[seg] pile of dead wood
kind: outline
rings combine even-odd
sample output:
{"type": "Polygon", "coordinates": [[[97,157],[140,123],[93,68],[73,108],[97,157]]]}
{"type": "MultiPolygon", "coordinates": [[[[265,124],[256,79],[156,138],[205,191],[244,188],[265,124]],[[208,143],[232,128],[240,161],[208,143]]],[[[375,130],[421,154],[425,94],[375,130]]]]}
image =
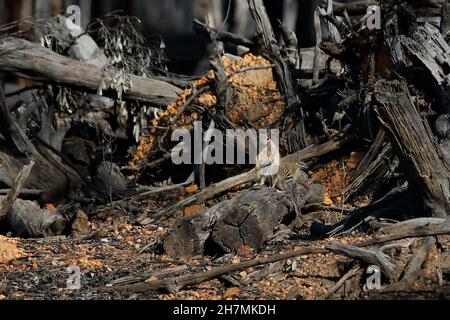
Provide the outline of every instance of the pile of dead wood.
{"type": "Polygon", "coordinates": [[[432,248],[436,248],[440,235],[449,235],[450,189],[450,120],[449,114],[450,56],[450,3],[444,2],[440,26],[419,22],[412,7],[407,3],[386,0],[379,3],[382,12],[381,29],[368,29],[369,15],[352,19],[343,6],[334,7],[331,0],[316,12],[317,46],[312,70],[301,68],[302,56],[298,49],[296,35],[281,25],[281,35],[276,35],[261,0],[248,0],[249,8],[256,24],[257,34],[254,39],[245,39],[221,30],[216,30],[199,21],[192,22],[195,32],[211,44],[211,71],[203,77],[192,79],[171,74],[161,65],[160,56],[144,49],[135,33],[125,39],[134,41],[135,51],[127,53],[120,37],[116,45],[95,38],[95,34],[76,29],[68,19],[59,17],[49,25],[59,32],[41,31],[38,44],[32,37],[0,36],[0,71],[44,84],[35,91],[32,101],[19,101],[10,106],[0,86],[0,181],[7,190],[0,209],[0,221],[6,217],[15,233],[26,236],[57,235],[68,231],[80,207],[92,213],[99,206],[133,207],[139,212],[138,200],[196,184],[200,191],[144,218],[158,223],[193,205],[205,206],[199,213],[178,219],[162,245],[167,253],[176,256],[193,256],[210,252],[237,252],[243,247],[261,249],[274,237],[308,227],[310,239],[330,237],[356,231],[375,232],[374,239],[355,246],[332,243],[325,248],[311,248],[174,279],[133,285],[133,291],[165,288],[171,291],[248,267],[308,254],[333,252],[351,257],[366,265],[377,265],[389,281],[399,288],[415,282],[432,248]],[[327,225],[311,212],[323,210],[324,188],[305,174],[282,192],[270,187],[253,187],[258,173],[244,166],[213,168],[218,174],[211,179],[205,164],[188,167],[174,166],[170,160],[170,132],[178,128],[192,129],[192,121],[202,119],[208,129],[260,129],[264,126],[281,129],[282,163],[303,161],[312,169],[320,167],[326,156],[358,150],[367,152],[353,175],[343,200],[348,203],[370,193],[374,201],[367,206],[356,209],[336,224],[327,225]],[[129,146],[138,137],[138,147],[117,162],[110,151],[100,150],[101,161],[95,161],[89,148],[98,149],[99,145],[80,133],[93,127],[107,141],[118,139],[129,146]],[[249,96],[238,81],[255,81],[239,74],[250,74],[269,79],[264,82],[274,94],[275,100],[248,104],[249,96]],[[405,268],[396,263],[385,251],[403,245],[394,242],[405,238],[424,238],[408,245],[417,248],[405,268]],[[35,202],[14,200],[21,194],[42,204],[62,203],[58,213],[40,209],[35,202]],[[330,34],[330,42],[322,42],[320,21],[324,22],[330,34]],[[172,178],[174,185],[156,187],[156,177],[172,178]],[[262,65],[245,64],[249,56],[262,65]],[[39,212],[39,218],[28,216],[26,212],[39,212]],[[224,196],[240,191],[238,195],[224,200],[224,196]],[[235,54],[245,52],[244,57],[227,53],[224,48],[235,54]],[[146,68],[138,68],[146,60],[146,68]]]}

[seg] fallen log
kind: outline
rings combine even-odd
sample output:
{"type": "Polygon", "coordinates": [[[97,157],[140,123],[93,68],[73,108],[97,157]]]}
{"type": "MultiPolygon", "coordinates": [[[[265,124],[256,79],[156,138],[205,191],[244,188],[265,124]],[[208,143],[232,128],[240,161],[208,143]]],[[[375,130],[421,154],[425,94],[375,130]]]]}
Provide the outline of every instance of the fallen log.
{"type": "MultiPolygon", "coordinates": [[[[69,225],[69,221],[59,214],[46,209],[41,209],[36,202],[17,199],[8,212],[6,216],[6,221],[11,231],[17,236],[25,238],[43,238],[63,235],[66,231],[69,225]]],[[[0,202],[6,198],[0,195],[0,202]]]]}
{"type": "Polygon", "coordinates": [[[380,244],[400,240],[410,238],[422,238],[432,236],[446,235],[450,235],[450,219],[447,219],[445,222],[438,225],[434,225],[422,227],[415,228],[414,230],[410,231],[395,233],[384,236],[376,236],[369,240],[358,243],[356,246],[361,247],[366,247],[380,244]]]}
{"type": "MultiPolygon", "coordinates": [[[[4,37],[0,39],[0,70],[33,80],[87,89],[92,92],[97,92],[100,86],[101,82],[104,82],[107,88],[110,88],[115,74],[114,70],[103,70],[97,67],[87,63],[78,61],[59,55],[48,49],[44,48],[37,44],[17,38],[11,37],[4,37]]],[[[165,106],[176,99],[181,92],[180,89],[166,82],[158,80],[144,78],[133,75],[124,75],[131,81],[131,86],[127,92],[124,92],[124,99],[135,100],[151,103],[158,105],[165,106]]]]}
{"type": "Polygon", "coordinates": [[[328,252],[328,249],[308,247],[297,251],[294,251],[258,259],[246,261],[238,264],[231,264],[216,268],[210,271],[200,272],[163,280],[150,281],[134,284],[121,286],[117,286],[110,288],[105,288],[102,290],[114,292],[121,291],[136,293],[145,293],[149,291],[164,290],[168,292],[175,293],[187,286],[191,286],[228,274],[249,268],[294,258],[301,256],[316,254],[323,254],[328,252]]]}
{"type": "MultiPolygon", "coordinates": [[[[311,180],[307,189],[299,184],[293,184],[291,190],[282,193],[275,189],[264,187],[242,193],[238,197],[222,202],[203,213],[190,217],[180,219],[177,224],[164,240],[164,248],[166,253],[174,257],[183,256],[194,256],[204,254],[207,249],[207,240],[225,252],[236,252],[245,245],[258,251],[266,243],[268,238],[273,235],[276,226],[280,224],[289,214],[294,213],[303,208],[310,200],[323,199],[323,188],[314,188],[311,180]]],[[[294,220],[296,215],[294,214],[290,221],[294,220]]]]}
{"type": "Polygon", "coordinates": [[[389,135],[400,161],[402,168],[408,179],[411,189],[415,191],[417,195],[422,195],[424,206],[434,218],[446,218],[450,208],[450,186],[449,182],[450,172],[446,163],[440,156],[432,134],[428,124],[423,121],[412,101],[411,97],[405,84],[398,81],[387,81],[381,80],[374,87],[374,95],[375,109],[379,119],[389,135]]]}
{"type": "Polygon", "coordinates": [[[420,228],[430,226],[439,225],[446,221],[445,220],[436,218],[419,218],[417,219],[413,219],[401,222],[379,229],[377,233],[379,236],[392,234],[397,233],[409,232],[413,231],[417,228],[420,228]]]}

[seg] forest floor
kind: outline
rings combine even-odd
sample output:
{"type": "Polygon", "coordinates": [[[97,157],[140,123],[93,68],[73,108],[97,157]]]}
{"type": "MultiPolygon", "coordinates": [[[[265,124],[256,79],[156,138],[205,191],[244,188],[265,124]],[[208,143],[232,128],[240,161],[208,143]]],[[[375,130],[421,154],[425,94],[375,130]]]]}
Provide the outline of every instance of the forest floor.
{"type": "MultiPolygon", "coordinates": [[[[20,239],[0,236],[0,300],[43,299],[65,300],[70,299],[95,300],[124,299],[193,300],[227,300],[234,299],[251,300],[255,299],[272,300],[311,300],[327,298],[338,299],[370,299],[370,294],[360,292],[368,276],[362,268],[350,282],[340,288],[336,294],[326,297],[327,293],[351,266],[353,260],[332,253],[303,256],[294,259],[251,268],[183,289],[175,294],[165,294],[150,291],[143,294],[104,291],[108,285],[135,281],[163,279],[170,276],[205,271],[227,264],[237,264],[245,261],[309,247],[324,248],[330,240],[314,241],[310,239],[306,229],[270,244],[262,251],[244,250],[237,255],[207,256],[188,259],[170,257],[164,254],[160,244],[163,237],[174,223],[176,217],[169,218],[158,225],[140,225],[137,217],[127,216],[114,208],[100,212],[91,222],[80,223],[80,232],[88,236],[39,239],[20,239]],[[79,267],[81,288],[77,290],[68,289],[67,281],[71,279],[70,267],[79,267]]],[[[339,160],[334,162],[312,175],[326,186],[327,194],[325,201],[331,204],[339,200],[339,194],[346,184],[344,172],[353,166],[350,156],[346,169],[339,160]]],[[[423,299],[427,298],[448,297],[449,287],[443,286],[438,289],[429,284],[436,274],[426,274],[415,286],[415,293],[410,293],[406,297],[423,299]]],[[[441,265],[449,265],[450,237],[438,237],[443,248],[428,260],[441,265]]],[[[332,240],[346,245],[368,240],[371,236],[354,233],[347,236],[337,237],[332,240]]],[[[161,200],[143,201],[142,206],[153,210],[166,206],[161,200]]],[[[342,212],[325,211],[325,215],[330,221],[342,219],[342,212]]],[[[174,199],[182,197],[185,192],[173,191],[170,196],[174,199]]],[[[187,208],[180,215],[194,214],[198,208],[187,208]]],[[[397,257],[405,257],[405,252],[398,252],[397,257]]],[[[380,297],[393,298],[392,294],[380,297]]]]}

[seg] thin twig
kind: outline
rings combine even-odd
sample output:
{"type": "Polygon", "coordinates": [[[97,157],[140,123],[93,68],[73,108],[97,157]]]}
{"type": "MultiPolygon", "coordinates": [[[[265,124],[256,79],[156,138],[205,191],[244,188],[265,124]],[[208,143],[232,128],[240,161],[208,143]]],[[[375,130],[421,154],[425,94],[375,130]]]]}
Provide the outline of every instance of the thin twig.
{"type": "Polygon", "coordinates": [[[29,165],[24,166],[16,178],[12,187],[2,202],[0,206],[0,220],[4,219],[4,218],[8,213],[12,207],[15,201],[20,194],[23,187],[31,172],[31,171],[35,164],[32,160],[29,165]]]}
{"type": "Polygon", "coordinates": [[[357,265],[351,269],[334,285],[329,289],[327,293],[321,296],[318,300],[324,300],[328,299],[331,295],[338,291],[342,286],[346,282],[350,279],[357,275],[361,268],[359,265],[357,265]]]}

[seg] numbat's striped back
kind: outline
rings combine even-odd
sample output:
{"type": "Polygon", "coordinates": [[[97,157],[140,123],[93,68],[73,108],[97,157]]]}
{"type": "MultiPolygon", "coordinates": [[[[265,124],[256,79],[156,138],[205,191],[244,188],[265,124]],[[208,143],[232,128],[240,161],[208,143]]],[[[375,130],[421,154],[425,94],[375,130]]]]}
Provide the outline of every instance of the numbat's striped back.
{"type": "Polygon", "coordinates": [[[290,181],[298,182],[300,178],[301,172],[301,171],[306,169],[308,168],[304,163],[295,161],[289,161],[287,162],[282,162],[279,169],[276,180],[277,180],[277,186],[278,188],[283,190],[284,188],[284,183],[287,182],[292,182],[290,181]]]}

